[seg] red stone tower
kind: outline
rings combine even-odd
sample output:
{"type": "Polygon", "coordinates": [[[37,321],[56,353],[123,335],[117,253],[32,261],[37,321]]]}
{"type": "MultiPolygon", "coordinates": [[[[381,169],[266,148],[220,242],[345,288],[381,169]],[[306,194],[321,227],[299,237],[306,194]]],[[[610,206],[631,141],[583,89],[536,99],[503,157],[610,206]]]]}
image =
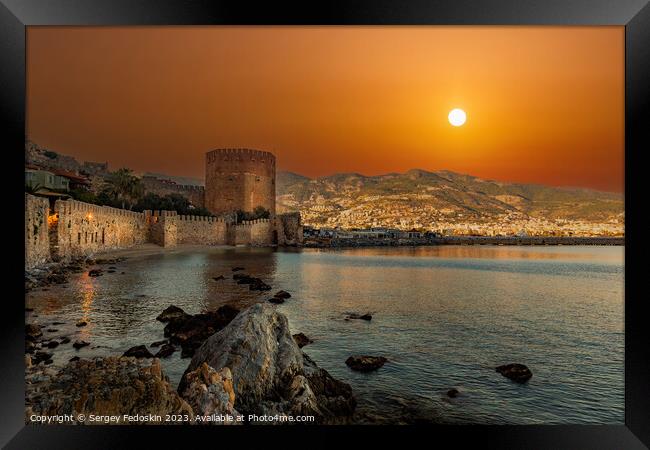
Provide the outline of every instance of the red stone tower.
{"type": "Polygon", "coordinates": [[[205,202],[205,207],[214,214],[230,213],[239,210],[250,212],[260,205],[270,211],[271,219],[275,219],[275,177],[276,173],[275,162],[275,156],[269,152],[243,148],[241,149],[217,149],[206,153],[205,202]]]}

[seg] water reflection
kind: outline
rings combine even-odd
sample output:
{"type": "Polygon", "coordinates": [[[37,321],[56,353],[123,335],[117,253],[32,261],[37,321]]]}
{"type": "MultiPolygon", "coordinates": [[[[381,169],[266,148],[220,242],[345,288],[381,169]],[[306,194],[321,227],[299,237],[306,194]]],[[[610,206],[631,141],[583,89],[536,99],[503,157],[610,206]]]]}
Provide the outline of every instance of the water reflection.
{"type": "MultiPolygon", "coordinates": [[[[303,332],[315,341],[304,350],[333,375],[351,384],[359,398],[359,412],[378,421],[401,415],[454,422],[509,423],[623,423],[623,249],[619,247],[442,247],[284,251],[238,248],[179,251],[133,258],[115,265],[117,270],[94,279],[79,273],[67,285],[29,293],[26,304],[39,316],[27,320],[52,327],[46,338],[68,337],[90,341],[91,346],[74,351],[69,343],[55,349],[54,365],[64,365],[71,356],[87,357],[121,353],[130,347],[163,339],[163,325],[154,318],[172,303],[192,314],[215,309],[228,302],[241,308],[268,298],[270,293],[252,291],[232,279],[235,265],[273,286],[273,292],[282,289],[292,292],[292,298],[278,308],[288,317],[292,332],[303,332]],[[386,356],[390,362],[374,374],[351,372],[343,362],[350,354],[376,354],[386,356]],[[512,384],[494,372],[495,365],[520,361],[531,367],[535,376],[524,386],[512,384]],[[374,313],[373,321],[344,321],[345,313],[353,311],[374,313]],[[457,387],[463,394],[452,401],[444,395],[449,387],[457,387]],[[78,320],[88,321],[87,327],[74,327],[78,320]]],[[[177,353],[161,361],[173,384],[178,382],[189,361],[177,353]]]]}

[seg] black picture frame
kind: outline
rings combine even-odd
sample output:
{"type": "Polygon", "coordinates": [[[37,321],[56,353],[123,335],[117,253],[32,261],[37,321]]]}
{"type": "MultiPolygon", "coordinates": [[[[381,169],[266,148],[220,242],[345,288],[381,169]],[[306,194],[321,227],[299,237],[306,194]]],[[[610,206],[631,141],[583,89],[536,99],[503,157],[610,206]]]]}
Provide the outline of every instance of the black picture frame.
{"type": "MultiPolygon", "coordinates": [[[[352,437],[383,439],[392,435],[407,443],[411,434],[418,433],[424,441],[434,444],[450,439],[457,445],[473,441],[484,447],[549,449],[572,448],[633,449],[650,447],[650,335],[647,319],[644,292],[641,285],[645,244],[641,231],[643,226],[643,153],[650,148],[648,140],[650,88],[650,6],[646,0],[556,0],[543,2],[532,0],[428,0],[394,1],[388,0],[319,1],[297,3],[189,0],[0,0],[0,113],[2,117],[0,136],[7,180],[22,176],[21,168],[24,163],[26,69],[25,46],[27,26],[42,25],[413,25],[625,25],[625,159],[626,246],[625,253],[625,426],[483,426],[391,427],[347,427],[309,428],[309,439],[347,440],[352,437]]],[[[273,435],[272,439],[297,439],[304,431],[282,427],[249,427],[245,433],[231,427],[116,427],[24,426],[24,304],[19,299],[24,295],[20,272],[20,258],[11,255],[3,270],[6,277],[3,304],[4,320],[1,343],[3,357],[0,384],[3,415],[0,424],[0,443],[7,448],[118,448],[135,444],[134,434],[146,434],[145,439],[177,440],[194,443],[199,436],[224,446],[228,439],[241,443],[253,435],[273,435]]],[[[23,223],[16,219],[24,202],[23,194],[14,186],[23,184],[19,178],[5,188],[5,243],[14,241],[13,251],[18,255],[21,240],[8,237],[23,235],[23,223]]]]}

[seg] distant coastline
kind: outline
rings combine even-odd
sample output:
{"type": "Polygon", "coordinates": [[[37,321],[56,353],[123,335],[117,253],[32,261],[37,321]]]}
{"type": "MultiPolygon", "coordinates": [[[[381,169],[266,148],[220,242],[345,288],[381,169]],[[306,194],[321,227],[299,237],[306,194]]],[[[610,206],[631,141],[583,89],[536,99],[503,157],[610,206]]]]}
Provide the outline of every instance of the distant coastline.
{"type": "Polygon", "coordinates": [[[409,239],[313,239],[305,240],[304,247],[309,248],[341,248],[364,247],[409,246],[461,245],[496,245],[519,246],[559,246],[563,245],[572,246],[586,245],[607,246],[625,246],[625,237],[511,237],[503,236],[499,237],[483,236],[449,236],[444,237],[409,239]]]}

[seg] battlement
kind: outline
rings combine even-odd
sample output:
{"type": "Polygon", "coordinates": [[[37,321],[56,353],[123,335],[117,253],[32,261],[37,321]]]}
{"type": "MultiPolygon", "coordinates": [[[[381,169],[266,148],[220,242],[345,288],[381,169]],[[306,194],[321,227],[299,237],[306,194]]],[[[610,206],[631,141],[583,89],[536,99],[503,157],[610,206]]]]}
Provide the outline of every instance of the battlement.
{"type": "Polygon", "coordinates": [[[269,219],[258,219],[254,220],[248,221],[243,221],[240,223],[235,226],[251,226],[257,224],[267,223],[271,223],[271,220],[269,219]]]}
{"type": "Polygon", "coordinates": [[[57,200],[55,203],[55,212],[61,214],[71,214],[75,212],[81,212],[89,214],[94,214],[103,216],[110,215],[120,217],[144,218],[144,213],[105,206],[96,205],[70,199],[71,200],[57,200]]]}
{"type": "Polygon", "coordinates": [[[267,162],[275,166],[275,157],[271,152],[246,148],[223,148],[213,150],[206,153],[206,160],[208,163],[212,163],[218,160],[227,161],[244,161],[242,160],[256,161],[264,163],[267,162]]]}
{"type": "Polygon", "coordinates": [[[178,215],[179,220],[186,221],[206,222],[211,223],[226,223],[225,219],[221,217],[209,216],[184,215],[178,215]]]}

